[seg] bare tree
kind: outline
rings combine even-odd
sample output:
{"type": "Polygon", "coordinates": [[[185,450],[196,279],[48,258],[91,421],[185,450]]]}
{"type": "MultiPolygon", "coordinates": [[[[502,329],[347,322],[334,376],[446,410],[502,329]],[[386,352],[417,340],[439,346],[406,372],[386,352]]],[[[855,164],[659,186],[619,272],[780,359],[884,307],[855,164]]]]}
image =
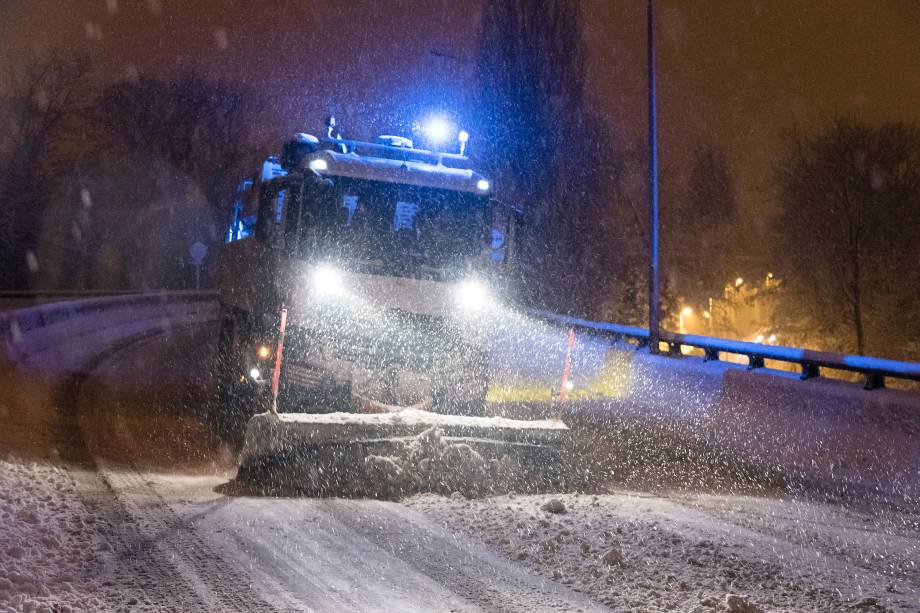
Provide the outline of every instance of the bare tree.
{"type": "Polygon", "coordinates": [[[853,119],[836,118],[826,129],[814,135],[792,135],[787,153],[779,167],[778,180],[781,209],[775,224],[778,260],[782,262],[785,291],[779,312],[789,314],[784,324],[798,330],[801,338],[828,347],[889,355],[901,353],[912,335],[917,333],[918,306],[916,298],[920,289],[917,255],[920,250],[920,129],[903,123],[888,123],[875,128],[853,119]]]}
{"type": "Polygon", "coordinates": [[[53,57],[30,60],[21,70],[10,68],[0,91],[0,122],[5,139],[0,144],[0,258],[5,264],[0,271],[0,286],[19,289],[28,287],[37,268],[36,252],[42,214],[56,183],[56,179],[67,153],[64,146],[70,139],[74,121],[84,116],[88,97],[90,64],[86,59],[64,59],[53,57]]]}
{"type": "Polygon", "coordinates": [[[734,181],[729,163],[724,153],[713,145],[701,144],[695,150],[691,169],[684,192],[673,196],[664,212],[665,239],[663,245],[667,260],[665,269],[675,277],[675,288],[688,301],[695,304],[704,304],[708,297],[718,296],[726,282],[738,274],[738,251],[743,249],[739,229],[734,181]]]}
{"type": "MultiPolygon", "coordinates": [[[[253,105],[246,91],[188,74],[171,82],[148,78],[114,84],[103,91],[91,107],[80,154],[72,157],[66,181],[45,221],[42,242],[50,245],[48,260],[56,262],[54,269],[46,271],[43,281],[57,288],[65,284],[102,288],[183,288],[193,276],[188,254],[189,245],[197,240],[212,245],[210,253],[217,254],[230,199],[240,178],[257,167],[251,136],[253,105]]],[[[205,284],[216,271],[216,257],[208,257],[204,271],[205,284]]]]}
{"type": "MultiPolygon", "coordinates": [[[[43,220],[41,240],[44,265],[41,281],[50,287],[112,288],[185,288],[194,277],[187,247],[200,240],[215,247],[220,241],[230,199],[239,178],[257,167],[251,138],[252,106],[246,93],[231,86],[187,75],[173,81],[143,79],[111,85],[92,103],[82,127],[84,131],[61,173],[62,181],[43,220]]],[[[206,285],[216,271],[216,257],[208,257],[203,272],[206,285]]]]}
{"type": "Polygon", "coordinates": [[[618,173],[610,153],[612,146],[605,123],[587,109],[585,101],[585,58],[579,3],[557,0],[491,0],[484,5],[478,62],[480,82],[480,124],[488,126],[489,138],[479,147],[501,192],[524,204],[523,278],[524,296],[532,302],[548,306],[571,307],[573,299],[581,299],[578,308],[590,311],[593,300],[591,273],[602,268],[601,250],[607,246],[597,228],[618,173]]]}
{"type": "Polygon", "coordinates": [[[253,96],[226,83],[209,81],[191,73],[171,81],[143,78],[135,82],[123,82],[109,87],[100,97],[96,106],[95,118],[112,145],[127,154],[147,155],[165,160],[185,179],[193,182],[204,195],[214,210],[216,220],[224,217],[227,200],[232,194],[238,179],[255,164],[252,138],[253,96]]]}
{"type": "MultiPolygon", "coordinates": [[[[207,239],[213,225],[213,212],[202,192],[163,158],[139,152],[120,152],[116,155],[90,148],[86,155],[75,160],[49,205],[42,223],[41,246],[42,273],[40,281],[44,287],[63,289],[181,289],[189,287],[194,275],[188,255],[189,245],[197,240],[207,239]]],[[[205,268],[206,280],[214,268],[205,268]]]]}

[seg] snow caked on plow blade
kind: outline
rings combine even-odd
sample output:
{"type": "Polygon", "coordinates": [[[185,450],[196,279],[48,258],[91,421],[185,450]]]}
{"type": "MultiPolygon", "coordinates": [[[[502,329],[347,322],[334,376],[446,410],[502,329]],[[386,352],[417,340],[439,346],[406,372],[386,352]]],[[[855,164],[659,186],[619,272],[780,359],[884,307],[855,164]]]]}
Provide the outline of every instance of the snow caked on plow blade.
{"type": "Polygon", "coordinates": [[[395,413],[377,414],[334,413],[324,414],[291,413],[255,415],[248,423],[234,489],[243,494],[295,494],[395,498],[422,491],[475,496],[510,490],[525,491],[547,487],[557,479],[558,450],[568,437],[568,428],[559,420],[518,420],[499,417],[480,417],[445,415],[417,410],[406,410],[395,413]]]}

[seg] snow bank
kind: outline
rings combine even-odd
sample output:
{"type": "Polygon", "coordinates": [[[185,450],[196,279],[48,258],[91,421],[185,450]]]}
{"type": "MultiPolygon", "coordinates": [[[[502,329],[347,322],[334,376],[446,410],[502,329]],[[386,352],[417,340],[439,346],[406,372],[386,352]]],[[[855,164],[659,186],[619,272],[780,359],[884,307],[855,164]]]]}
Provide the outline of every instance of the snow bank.
{"type": "Polygon", "coordinates": [[[107,606],[103,596],[99,569],[114,563],[112,548],[102,532],[112,529],[81,503],[72,481],[66,472],[58,467],[38,464],[25,465],[14,461],[0,460],[0,546],[0,610],[55,612],[104,610],[107,606]]]}
{"type": "Polygon", "coordinates": [[[742,366],[720,362],[704,362],[701,358],[654,356],[634,350],[616,356],[623,381],[619,394],[608,398],[582,399],[572,403],[570,410],[592,418],[597,429],[616,422],[628,422],[638,427],[650,424],[667,436],[660,439],[680,452],[679,446],[703,446],[734,463],[782,475],[786,482],[829,489],[844,495],[865,495],[885,497],[912,504],[920,502],[920,394],[895,389],[867,390],[856,384],[823,378],[801,381],[796,375],[767,369],[748,370],[742,366]]]}
{"type": "MultiPolygon", "coordinates": [[[[588,418],[599,437],[611,438],[636,429],[648,445],[636,451],[638,455],[656,452],[689,456],[703,453],[713,459],[761,471],[771,479],[777,474],[788,483],[820,487],[840,494],[877,496],[916,505],[920,504],[920,393],[894,389],[866,390],[859,384],[823,378],[800,380],[798,374],[762,368],[749,370],[743,365],[688,356],[651,355],[646,351],[580,330],[572,355],[571,379],[576,384],[565,411],[579,419],[588,418]]],[[[493,382],[511,381],[521,389],[522,400],[549,400],[549,388],[559,388],[567,344],[567,329],[521,318],[496,331],[493,340],[493,382]]],[[[501,397],[513,401],[513,392],[501,397]]]]}
{"type": "Polygon", "coordinates": [[[605,604],[615,611],[641,611],[651,613],[672,611],[757,613],[767,611],[915,611],[920,585],[914,560],[920,547],[915,517],[896,516],[887,521],[874,513],[827,505],[753,498],[684,495],[672,499],[626,492],[609,495],[553,495],[567,512],[554,514],[549,496],[515,494],[470,500],[419,494],[404,503],[438,520],[453,531],[478,538],[507,557],[605,604]]]}

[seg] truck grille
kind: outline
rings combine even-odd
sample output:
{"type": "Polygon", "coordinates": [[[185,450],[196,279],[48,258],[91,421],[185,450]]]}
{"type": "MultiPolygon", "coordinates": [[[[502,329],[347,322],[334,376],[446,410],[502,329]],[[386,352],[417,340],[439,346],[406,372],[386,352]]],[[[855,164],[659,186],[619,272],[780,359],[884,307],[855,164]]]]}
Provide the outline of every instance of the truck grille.
{"type": "Polygon", "coordinates": [[[285,376],[288,384],[295,385],[300,387],[315,388],[320,386],[323,379],[323,373],[319,370],[308,365],[292,363],[287,365],[285,369],[285,376]]]}

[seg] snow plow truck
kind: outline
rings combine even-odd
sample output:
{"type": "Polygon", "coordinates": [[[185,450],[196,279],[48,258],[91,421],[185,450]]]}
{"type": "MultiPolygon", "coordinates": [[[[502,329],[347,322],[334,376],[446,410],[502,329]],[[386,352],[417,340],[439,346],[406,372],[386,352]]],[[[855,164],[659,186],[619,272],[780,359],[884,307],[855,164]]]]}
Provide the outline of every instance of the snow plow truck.
{"type": "Polygon", "coordinates": [[[284,145],[280,156],[267,158],[258,177],[242,182],[231,211],[222,258],[219,287],[220,323],[217,353],[218,398],[210,417],[214,430],[231,439],[244,433],[239,475],[262,474],[295,457],[300,463],[334,447],[339,463],[379,452],[381,447],[437,426],[440,435],[490,448],[546,448],[559,446],[566,426],[553,420],[523,421],[484,417],[489,380],[489,331],[502,300],[503,270],[513,258],[514,212],[493,200],[491,181],[470,168],[470,159],[462,154],[469,135],[459,133],[459,154],[416,149],[410,139],[383,135],[374,143],[340,139],[330,120],[326,138],[300,133],[284,145]]]}

